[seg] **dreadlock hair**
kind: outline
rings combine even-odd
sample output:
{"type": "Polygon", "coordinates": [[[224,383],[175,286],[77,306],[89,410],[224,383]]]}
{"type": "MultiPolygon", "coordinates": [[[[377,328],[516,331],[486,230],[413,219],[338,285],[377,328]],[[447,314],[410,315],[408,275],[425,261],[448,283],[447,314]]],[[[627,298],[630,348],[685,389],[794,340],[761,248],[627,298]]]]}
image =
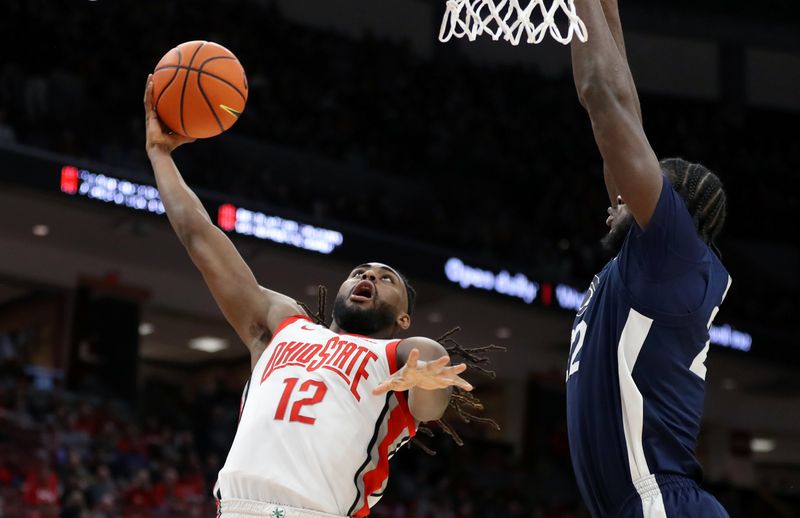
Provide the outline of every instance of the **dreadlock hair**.
{"type": "Polygon", "coordinates": [[[302,301],[296,301],[311,319],[317,324],[325,327],[329,327],[325,320],[325,316],[327,292],[327,288],[322,285],[318,285],[318,309],[316,313],[312,312],[310,308],[302,301]]]}
{"type": "MultiPolygon", "coordinates": [[[[466,348],[451,337],[462,329],[457,326],[448,331],[436,339],[445,349],[449,357],[458,356],[471,369],[475,370],[492,379],[496,379],[496,372],[489,369],[490,359],[482,354],[492,351],[506,351],[505,347],[492,344],[486,346],[466,348]]],[[[453,386],[448,407],[465,423],[475,422],[491,426],[496,430],[500,430],[500,426],[493,419],[475,415],[474,412],[484,410],[484,404],[472,393],[453,386]]],[[[443,431],[452,438],[458,446],[463,446],[464,442],[452,426],[442,418],[436,421],[443,431]]],[[[420,442],[415,438],[411,441],[430,455],[435,455],[435,452],[420,442]]],[[[418,429],[428,436],[433,435],[430,429],[421,425],[418,429]]]]}
{"type": "Polygon", "coordinates": [[[693,219],[700,238],[707,243],[720,256],[715,240],[724,226],[727,208],[727,200],[723,185],[718,176],[705,167],[698,163],[691,163],[680,158],[663,159],[660,164],[674,188],[683,198],[693,219]]]}
{"type": "MultiPolygon", "coordinates": [[[[435,340],[444,347],[448,355],[452,358],[456,356],[460,357],[469,369],[474,369],[493,380],[497,377],[495,371],[489,369],[490,359],[482,354],[491,351],[506,351],[505,347],[491,344],[487,346],[466,348],[451,337],[459,331],[461,327],[454,327],[435,340]]],[[[500,430],[500,426],[492,419],[475,415],[474,412],[485,410],[481,400],[469,392],[453,386],[448,406],[464,423],[477,422],[491,426],[496,430],[500,430]]],[[[325,318],[327,291],[325,286],[319,285],[318,290],[318,309],[316,313],[312,312],[308,306],[301,301],[296,301],[315,323],[329,328],[325,318]]],[[[435,422],[459,446],[463,446],[464,441],[452,426],[442,418],[435,422]]],[[[412,313],[416,292],[403,275],[397,272],[404,281],[408,295],[408,314],[412,313]]],[[[410,441],[431,456],[437,453],[421,442],[415,437],[410,441]]],[[[421,433],[430,437],[434,435],[432,429],[422,425],[417,428],[421,433]]]]}

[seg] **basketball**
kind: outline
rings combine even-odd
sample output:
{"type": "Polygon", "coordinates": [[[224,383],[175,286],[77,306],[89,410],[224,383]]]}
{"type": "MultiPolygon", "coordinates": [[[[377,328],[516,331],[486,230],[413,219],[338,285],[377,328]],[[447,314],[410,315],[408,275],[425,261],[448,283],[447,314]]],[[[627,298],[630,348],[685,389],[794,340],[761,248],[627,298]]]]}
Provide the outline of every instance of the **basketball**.
{"type": "Polygon", "coordinates": [[[219,44],[205,41],[189,41],[181,44],[167,52],[158,63],[153,74],[153,102],[160,120],[172,131],[191,138],[207,138],[215,136],[227,130],[236,122],[243,111],[248,97],[248,85],[243,67],[233,53],[219,44]]]}

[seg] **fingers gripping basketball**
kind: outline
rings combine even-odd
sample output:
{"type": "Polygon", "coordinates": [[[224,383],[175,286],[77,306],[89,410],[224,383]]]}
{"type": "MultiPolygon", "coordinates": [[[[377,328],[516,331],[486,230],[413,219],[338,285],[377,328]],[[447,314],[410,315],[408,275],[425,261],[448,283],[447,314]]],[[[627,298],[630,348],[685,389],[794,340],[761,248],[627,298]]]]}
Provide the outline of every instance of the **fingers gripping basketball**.
{"type": "Polygon", "coordinates": [[[172,132],[195,138],[207,138],[220,134],[232,126],[244,110],[248,94],[248,85],[243,67],[230,51],[216,43],[203,41],[192,41],[181,44],[169,51],[158,63],[153,74],[153,103],[160,119],[172,132]]]}

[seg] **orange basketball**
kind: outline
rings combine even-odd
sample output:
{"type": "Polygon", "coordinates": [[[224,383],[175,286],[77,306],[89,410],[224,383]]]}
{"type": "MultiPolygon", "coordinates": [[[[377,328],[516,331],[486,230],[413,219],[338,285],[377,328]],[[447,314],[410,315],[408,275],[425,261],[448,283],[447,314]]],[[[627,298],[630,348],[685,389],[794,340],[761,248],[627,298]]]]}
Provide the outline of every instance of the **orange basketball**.
{"type": "Polygon", "coordinates": [[[230,128],[238,119],[244,109],[248,95],[247,80],[242,66],[236,57],[224,47],[216,43],[203,41],[190,41],[173,48],[158,63],[153,74],[153,102],[160,120],[173,132],[193,138],[208,138],[219,134],[230,128]]]}

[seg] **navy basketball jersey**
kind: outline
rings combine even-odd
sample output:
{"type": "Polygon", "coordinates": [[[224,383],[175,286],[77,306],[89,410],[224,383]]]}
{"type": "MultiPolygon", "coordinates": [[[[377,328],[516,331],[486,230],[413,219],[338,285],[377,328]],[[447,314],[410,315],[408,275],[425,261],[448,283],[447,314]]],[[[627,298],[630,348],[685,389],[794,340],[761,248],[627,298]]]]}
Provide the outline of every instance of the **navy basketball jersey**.
{"type": "Polygon", "coordinates": [[[594,278],[574,321],[567,373],[567,411],[569,442],[574,470],[583,498],[594,517],[615,516],[635,498],[644,517],[666,517],[656,474],[684,476],[699,481],[703,472],[694,454],[702,415],[706,369],[704,363],[709,347],[709,329],[732,281],[716,255],[699,237],[684,201],[665,177],[659,201],[646,231],[633,225],[620,252],[594,278]]]}

